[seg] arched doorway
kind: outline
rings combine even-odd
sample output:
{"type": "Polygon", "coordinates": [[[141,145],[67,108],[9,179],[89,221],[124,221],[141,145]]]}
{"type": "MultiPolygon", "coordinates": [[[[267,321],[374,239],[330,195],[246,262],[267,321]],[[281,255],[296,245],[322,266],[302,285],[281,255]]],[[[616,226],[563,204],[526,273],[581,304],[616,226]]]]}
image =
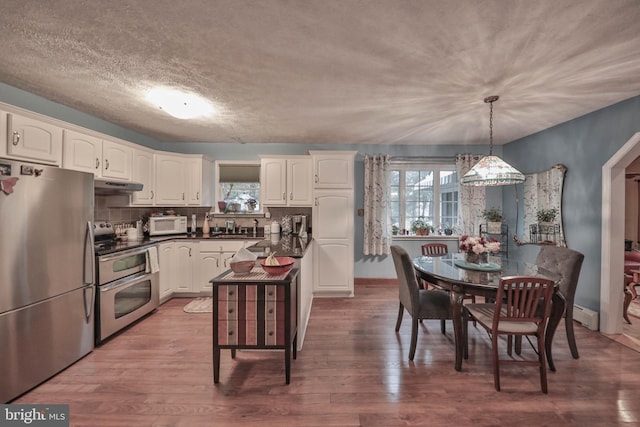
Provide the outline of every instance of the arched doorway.
{"type": "Polygon", "coordinates": [[[625,204],[625,170],[640,154],[640,131],[632,136],[602,167],[602,209],[601,266],[600,332],[608,334],[618,334],[623,332],[622,316],[623,304],[623,287],[624,279],[623,275],[625,210],[619,208],[625,204]]]}

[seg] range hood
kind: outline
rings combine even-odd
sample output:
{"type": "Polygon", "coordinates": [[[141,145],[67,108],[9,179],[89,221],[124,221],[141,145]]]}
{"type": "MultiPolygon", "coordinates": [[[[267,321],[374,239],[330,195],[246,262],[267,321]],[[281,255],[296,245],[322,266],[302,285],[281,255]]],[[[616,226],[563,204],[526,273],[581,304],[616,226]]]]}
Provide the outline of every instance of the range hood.
{"type": "Polygon", "coordinates": [[[94,191],[96,195],[128,194],[134,192],[143,190],[143,184],[134,182],[112,180],[100,179],[94,179],[94,191]]]}

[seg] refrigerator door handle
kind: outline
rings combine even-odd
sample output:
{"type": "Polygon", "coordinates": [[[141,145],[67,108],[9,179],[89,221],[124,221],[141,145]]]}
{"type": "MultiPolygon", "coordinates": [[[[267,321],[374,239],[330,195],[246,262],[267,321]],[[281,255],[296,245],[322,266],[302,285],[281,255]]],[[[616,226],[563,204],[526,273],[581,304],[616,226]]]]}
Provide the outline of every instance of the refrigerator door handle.
{"type": "Polygon", "coordinates": [[[87,227],[85,236],[84,249],[83,271],[84,277],[84,285],[91,285],[95,284],[95,272],[94,249],[94,241],[93,226],[91,221],[87,221],[87,227]]]}
{"type": "Polygon", "coordinates": [[[94,305],[95,295],[95,286],[90,286],[84,288],[83,292],[84,308],[86,319],[88,321],[90,321],[94,305]]]}

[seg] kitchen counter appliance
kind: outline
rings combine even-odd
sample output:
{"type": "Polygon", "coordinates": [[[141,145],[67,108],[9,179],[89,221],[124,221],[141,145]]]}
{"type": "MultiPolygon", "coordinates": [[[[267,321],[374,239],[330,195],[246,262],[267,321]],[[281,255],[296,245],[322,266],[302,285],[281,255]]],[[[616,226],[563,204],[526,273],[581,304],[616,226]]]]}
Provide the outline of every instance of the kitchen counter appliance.
{"type": "Polygon", "coordinates": [[[159,305],[159,274],[157,270],[157,244],[150,242],[146,244],[135,243],[133,247],[116,241],[112,225],[107,222],[100,222],[95,224],[96,236],[96,280],[97,286],[96,309],[96,329],[95,338],[96,344],[102,343],[105,339],[156,309],[159,305]]]}
{"type": "Polygon", "coordinates": [[[151,236],[177,234],[187,234],[187,216],[160,216],[158,217],[149,217],[149,235],[151,236]]]}
{"type": "Polygon", "coordinates": [[[92,174],[50,166],[0,158],[0,178],[6,191],[0,191],[0,358],[0,403],[9,402],[67,367],[94,349],[94,310],[95,284],[93,236],[94,179],[92,174]],[[6,186],[18,178],[11,191],[6,186]],[[47,225],[42,227],[43,215],[46,216],[47,225]]]}

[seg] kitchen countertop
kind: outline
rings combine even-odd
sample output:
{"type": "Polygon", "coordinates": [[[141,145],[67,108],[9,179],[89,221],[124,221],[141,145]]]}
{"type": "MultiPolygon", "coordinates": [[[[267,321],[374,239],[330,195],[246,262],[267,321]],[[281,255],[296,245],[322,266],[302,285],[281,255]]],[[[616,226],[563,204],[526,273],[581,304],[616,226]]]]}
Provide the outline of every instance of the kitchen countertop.
{"type": "Polygon", "coordinates": [[[115,252],[131,249],[139,248],[159,243],[178,240],[183,241],[199,241],[232,240],[254,241],[256,243],[246,248],[255,253],[259,257],[265,257],[275,251],[277,256],[289,256],[295,258],[299,258],[303,257],[312,238],[309,235],[304,239],[292,235],[276,237],[275,235],[269,235],[265,236],[261,229],[255,236],[250,232],[247,234],[217,234],[213,233],[205,237],[200,231],[194,235],[188,234],[158,236],[146,237],[142,240],[122,241],[113,246],[98,252],[99,255],[104,255],[115,252]]]}

